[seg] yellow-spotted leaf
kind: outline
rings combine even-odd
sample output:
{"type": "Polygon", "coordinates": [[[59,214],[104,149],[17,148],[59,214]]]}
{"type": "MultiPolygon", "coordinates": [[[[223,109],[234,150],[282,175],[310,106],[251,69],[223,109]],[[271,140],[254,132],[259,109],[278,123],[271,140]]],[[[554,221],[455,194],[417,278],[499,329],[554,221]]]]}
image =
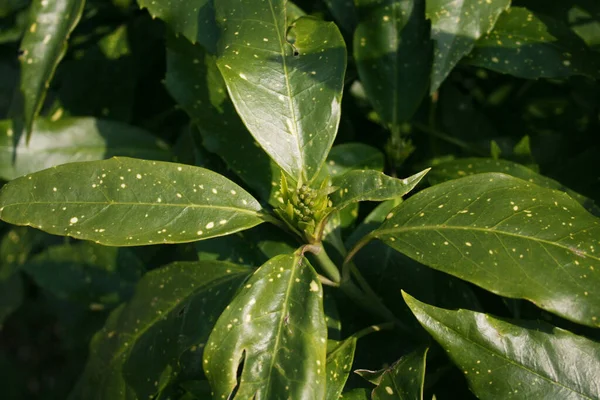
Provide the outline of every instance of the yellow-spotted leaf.
{"type": "Polygon", "coordinates": [[[413,196],[391,211],[386,220],[371,236],[380,239],[390,246],[425,265],[461,278],[499,295],[530,300],[538,306],[572,321],[591,326],[600,327],[600,219],[587,212],[581,205],[563,192],[544,188],[511,176],[497,173],[485,173],[450,181],[432,187],[413,196]]]}
{"type": "Polygon", "coordinates": [[[428,348],[416,350],[404,356],[385,371],[382,375],[378,377],[378,385],[373,391],[372,396],[373,400],[422,400],[424,387],[426,366],[426,360],[428,348]]]}
{"type": "Polygon", "coordinates": [[[256,270],[219,318],[208,340],[204,353],[204,371],[210,382],[214,398],[254,399],[259,400],[287,398],[296,399],[324,399],[327,379],[326,373],[327,327],[324,316],[322,288],[316,273],[301,255],[296,253],[276,256],[256,270]]]}
{"type": "Polygon", "coordinates": [[[346,65],[346,53],[344,41],[335,24],[310,17],[303,17],[293,21],[287,20],[285,0],[256,1],[252,0],[221,0],[215,4],[217,19],[222,28],[219,52],[218,65],[237,111],[245,124],[258,143],[283,170],[296,180],[309,181],[318,174],[336,135],[340,118],[343,81],[346,65]]]}
{"type": "Polygon", "coordinates": [[[405,301],[422,325],[446,351],[449,357],[464,374],[474,394],[481,399],[597,399],[600,392],[600,344],[543,322],[510,321],[493,317],[487,314],[463,310],[447,310],[425,304],[404,293],[405,301]]]}
{"type": "Polygon", "coordinates": [[[326,399],[338,399],[340,396],[348,378],[348,376],[352,368],[357,341],[357,337],[351,337],[338,343],[330,341],[330,343],[335,343],[328,349],[327,360],[327,372],[326,399]]]}
{"type": "Polygon", "coordinates": [[[0,219],[13,224],[32,226],[50,233],[94,241],[103,245],[124,246],[187,242],[225,235],[255,226],[262,222],[260,214],[261,206],[254,198],[241,188],[221,175],[205,169],[180,164],[115,157],[108,160],[66,164],[21,177],[9,182],[0,192],[0,219]]]}

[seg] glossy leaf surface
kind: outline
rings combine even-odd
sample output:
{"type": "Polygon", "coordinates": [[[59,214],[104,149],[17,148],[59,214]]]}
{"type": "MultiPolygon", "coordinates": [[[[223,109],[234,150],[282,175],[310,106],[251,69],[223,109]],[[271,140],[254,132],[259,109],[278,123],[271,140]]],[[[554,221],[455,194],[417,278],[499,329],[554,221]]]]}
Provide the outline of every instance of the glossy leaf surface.
{"type": "Polygon", "coordinates": [[[327,158],[327,166],[329,174],[333,177],[342,175],[352,170],[363,169],[368,169],[383,172],[385,162],[383,153],[374,147],[366,145],[362,143],[346,143],[333,146],[327,158]]]}
{"type": "Polygon", "coordinates": [[[144,130],[128,125],[113,121],[90,118],[65,118],[54,122],[48,119],[38,119],[34,122],[32,131],[36,139],[27,145],[24,136],[20,138],[18,144],[14,144],[15,134],[12,126],[12,122],[8,120],[0,121],[0,179],[11,180],[23,175],[35,172],[58,165],[70,162],[99,160],[116,156],[123,156],[168,161],[173,157],[168,145],[144,130]]]}
{"type": "Polygon", "coordinates": [[[190,117],[200,130],[204,147],[222,158],[231,170],[235,173],[264,199],[272,199],[271,204],[275,204],[273,197],[276,187],[271,183],[280,181],[280,169],[257,144],[240,119],[227,93],[227,88],[216,64],[216,57],[206,53],[201,46],[192,44],[184,38],[170,35],[167,38],[167,71],[165,83],[169,92],[190,117]]]}
{"type": "Polygon", "coordinates": [[[338,399],[340,396],[345,385],[352,367],[354,359],[354,354],[356,347],[357,340],[354,336],[336,344],[327,354],[327,370],[326,399],[338,399]]]}
{"type": "Polygon", "coordinates": [[[427,0],[426,5],[427,17],[432,21],[432,38],[434,42],[434,57],[430,93],[435,92],[451,71],[463,57],[470,53],[476,41],[492,29],[501,13],[510,6],[511,0],[427,0]]]}
{"type": "Polygon", "coordinates": [[[405,400],[423,400],[423,395],[426,366],[426,358],[428,349],[420,349],[406,355],[395,363],[386,371],[380,376],[377,388],[373,389],[372,400],[392,399],[405,400]]]}
{"type": "Polygon", "coordinates": [[[91,240],[104,245],[125,246],[159,243],[189,242],[232,233],[255,226],[263,221],[259,218],[260,204],[241,188],[222,176],[211,171],[186,165],[115,157],[104,161],[66,164],[19,178],[5,185],[0,193],[0,215],[3,220],[14,224],[32,226],[50,233],[70,236],[80,239],[91,240]]]}
{"type": "Polygon", "coordinates": [[[347,173],[339,177],[332,178],[332,185],[337,189],[330,196],[333,205],[336,209],[340,209],[352,203],[362,201],[382,201],[403,196],[412,190],[426,174],[429,170],[425,170],[405,179],[399,179],[390,177],[378,171],[366,170],[355,170],[347,173]]]}
{"type": "Polygon", "coordinates": [[[426,265],[466,280],[502,296],[527,299],[544,309],[576,322],[592,326],[600,326],[600,276],[598,272],[600,268],[600,222],[565,193],[544,188],[504,174],[491,173],[476,175],[440,184],[412,196],[389,214],[387,220],[372,235],[399,251],[426,265]]]}
{"type": "Polygon", "coordinates": [[[219,318],[205,348],[204,371],[210,382],[215,398],[229,398],[235,389],[235,399],[273,399],[277,398],[320,399],[324,397],[326,384],[326,345],[327,329],[323,310],[321,285],[315,272],[302,256],[291,254],[277,256],[262,266],[251,276],[242,289],[219,318]]]}
{"type": "Polygon", "coordinates": [[[437,308],[420,302],[404,293],[405,300],[419,321],[444,349],[469,382],[471,389],[478,398],[495,399],[509,398],[518,399],[549,398],[562,399],[593,399],[600,393],[600,384],[597,378],[600,374],[600,344],[542,322],[511,321],[495,318],[486,314],[463,310],[454,311],[437,308]]]}
{"type": "Polygon", "coordinates": [[[141,8],[147,8],[150,13],[153,17],[162,19],[175,33],[180,33],[192,43],[199,43],[211,54],[215,54],[219,31],[215,19],[214,0],[136,0],[141,8]]]}
{"type": "Polygon", "coordinates": [[[433,51],[430,41],[430,23],[425,20],[425,0],[356,0],[360,21],[354,34],[354,53],[360,80],[377,114],[390,129],[398,130],[400,123],[408,121],[412,116],[428,91],[433,51]]]}
{"type": "Polygon", "coordinates": [[[190,346],[203,344],[218,316],[250,271],[245,267],[219,262],[178,262],[148,273],[137,285],[136,293],[130,302],[112,312],[103,328],[94,337],[91,343],[89,359],[70,399],[103,400],[147,399],[158,391],[176,368],[179,355],[190,346]]]}
{"type": "Polygon", "coordinates": [[[493,30],[481,38],[476,42],[474,50],[467,59],[470,64],[528,79],[565,77],[575,75],[583,75],[594,78],[600,75],[600,66],[595,63],[584,42],[573,32],[566,27],[548,17],[537,16],[533,12],[521,7],[512,7],[501,14],[493,30]]]}
{"type": "Polygon", "coordinates": [[[66,52],[68,37],[77,24],[82,14],[85,2],[84,0],[37,0],[32,2],[30,13],[31,23],[25,33],[21,43],[21,91],[23,95],[23,102],[26,136],[29,138],[33,122],[39,113],[44,101],[47,90],[56,68],[66,52]]]}
{"type": "Polygon", "coordinates": [[[318,172],[328,153],[336,134],[340,118],[342,89],[346,63],[345,45],[341,35],[335,24],[308,17],[300,18],[292,23],[286,20],[285,0],[273,0],[258,2],[251,0],[221,0],[216,5],[217,19],[222,28],[218,64],[238,113],[256,140],[275,162],[295,180],[311,180],[318,172]]]}

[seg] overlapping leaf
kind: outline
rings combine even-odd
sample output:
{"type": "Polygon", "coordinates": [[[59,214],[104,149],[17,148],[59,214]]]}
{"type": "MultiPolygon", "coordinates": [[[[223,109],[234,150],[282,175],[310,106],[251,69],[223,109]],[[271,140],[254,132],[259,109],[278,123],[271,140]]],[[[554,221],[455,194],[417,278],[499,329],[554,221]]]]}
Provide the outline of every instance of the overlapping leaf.
{"type": "Polygon", "coordinates": [[[11,120],[0,121],[0,179],[11,180],[23,175],[39,171],[53,166],[70,162],[99,160],[116,156],[123,156],[168,161],[173,157],[167,144],[142,129],[113,121],[90,118],[65,118],[54,122],[48,119],[37,119],[33,125],[32,131],[36,136],[36,140],[26,145],[25,137],[21,136],[18,143],[14,144],[15,134],[11,120]]]}
{"type": "Polygon", "coordinates": [[[504,174],[490,173],[476,175],[440,184],[425,190],[410,198],[390,213],[383,225],[371,234],[397,250],[426,265],[471,282],[493,292],[507,297],[527,299],[544,309],[576,322],[592,326],[600,326],[600,240],[600,221],[563,192],[547,189],[504,174]]]}
{"type": "Polygon", "coordinates": [[[422,400],[424,387],[426,363],[426,359],[428,348],[413,351],[404,356],[382,374],[379,380],[378,385],[373,391],[372,396],[373,400],[391,399],[406,400],[422,400]]]}
{"type": "Polygon", "coordinates": [[[430,24],[425,19],[425,0],[355,0],[361,20],[354,34],[354,55],[361,82],[375,110],[384,124],[395,131],[399,130],[400,123],[408,121],[412,116],[427,93],[430,78],[433,50],[430,40],[430,24]]]}
{"type": "Polygon", "coordinates": [[[179,262],[148,273],[138,284],[134,298],[129,303],[114,310],[105,325],[93,338],[88,361],[81,377],[70,397],[71,400],[104,400],[147,399],[162,389],[176,370],[178,358],[182,352],[193,345],[203,346],[218,316],[250,271],[245,267],[228,263],[206,262],[179,262]]]}
{"type": "Polygon", "coordinates": [[[351,337],[341,342],[337,343],[332,349],[328,350],[326,367],[327,371],[326,399],[338,399],[342,392],[352,368],[357,341],[356,337],[351,337]]]}
{"type": "Polygon", "coordinates": [[[345,46],[341,35],[335,24],[308,17],[301,18],[293,22],[286,20],[285,0],[272,0],[261,2],[250,0],[221,0],[216,5],[217,20],[222,27],[218,64],[238,113],[256,140],[276,163],[295,180],[311,180],[318,172],[328,153],[336,134],[340,118],[340,106],[346,61],[345,46]]]}
{"type": "Polygon", "coordinates": [[[437,308],[420,302],[408,295],[404,294],[407,303],[419,321],[446,350],[449,356],[464,374],[477,398],[550,399],[592,399],[597,397],[600,392],[600,384],[597,378],[600,374],[600,344],[585,338],[542,322],[505,321],[486,314],[463,310],[454,311],[437,308]]]}
{"type": "Polygon", "coordinates": [[[492,29],[501,13],[510,6],[511,0],[427,0],[426,5],[426,15],[432,22],[432,39],[435,41],[433,67],[430,92],[435,92],[451,71],[463,57],[470,53],[476,41],[492,29]]]}
{"type": "Polygon", "coordinates": [[[115,157],[108,160],[66,164],[19,178],[5,185],[0,193],[0,218],[13,224],[32,226],[53,234],[66,235],[107,245],[128,246],[162,243],[188,242],[233,233],[261,223],[259,203],[243,189],[220,175],[205,169],[178,164],[115,157]]]}
{"type": "Polygon", "coordinates": [[[204,354],[204,371],[210,382],[214,397],[244,399],[253,398],[257,400],[282,398],[319,399],[324,398],[326,383],[326,354],[327,328],[323,311],[321,286],[315,272],[300,254],[278,255],[257,270],[219,318],[209,338],[204,354]]]}
{"type": "Polygon", "coordinates": [[[33,122],[42,107],[46,92],[56,68],[66,51],[68,37],[77,24],[83,12],[85,0],[37,0],[32,2],[30,10],[31,25],[26,31],[21,43],[21,89],[23,96],[23,102],[26,136],[29,138],[33,122]]]}
{"type": "Polygon", "coordinates": [[[600,66],[593,61],[593,56],[583,41],[575,33],[551,18],[538,16],[524,7],[512,7],[503,12],[500,16],[493,30],[482,37],[476,42],[474,50],[467,59],[470,64],[513,75],[519,77],[532,79],[543,78],[555,78],[576,75],[582,75],[594,78],[600,76],[600,66]]]}
{"type": "Polygon", "coordinates": [[[332,147],[327,159],[327,166],[329,175],[333,177],[342,175],[352,170],[363,169],[368,169],[383,172],[385,162],[383,153],[374,147],[358,143],[346,143],[338,145],[332,147]]]}

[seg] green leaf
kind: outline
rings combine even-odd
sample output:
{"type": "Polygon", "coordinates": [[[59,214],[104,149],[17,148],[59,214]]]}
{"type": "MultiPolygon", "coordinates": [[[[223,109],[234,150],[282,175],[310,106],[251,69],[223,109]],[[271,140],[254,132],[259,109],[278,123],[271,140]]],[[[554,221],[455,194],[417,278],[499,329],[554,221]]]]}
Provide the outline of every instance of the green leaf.
{"type": "Polygon", "coordinates": [[[357,388],[343,393],[340,397],[341,399],[348,400],[369,400],[371,399],[370,394],[368,389],[362,388],[357,388]]]}
{"type": "Polygon", "coordinates": [[[504,174],[486,173],[449,181],[425,190],[408,199],[390,213],[382,226],[371,234],[397,250],[430,267],[461,278],[499,295],[530,300],[538,306],[572,321],[592,326],[600,326],[600,276],[597,272],[600,268],[600,224],[598,218],[591,215],[565,193],[544,188],[504,174]]]}
{"type": "Polygon", "coordinates": [[[324,0],[324,1],[337,23],[345,32],[351,36],[355,29],[358,23],[358,14],[355,6],[353,0],[324,0]]]}
{"type": "Polygon", "coordinates": [[[5,185],[0,193],[0,217],[7,222],[35,227],[49,233],[89,240],[106,245],[121,246],[189,242],[233,233],[261,223],[260,204],[240,187],[218,174],[201,168],[178,164],[115,157],[108,160],[66,164],[19,178],[5,185]]]}
{"type": "Polygon", "coordinates": [[[222,28],[218,65],[238,113],[256,140],[275,162],[295,180],[309,181],[316,176],[327,155],[335,137],[340,119],[343,82],[346,64],[345,44],[335,24],[304,16],[290,24],[286,20],[285,0],[270,0],[262,2],[251,0],[221,0],[216,5],[217,19],[222,28]]]}
{"type": "Polygon", "coordinates": [[[592,200],[564,186],[559,182],[539,174],[524,166],[510,161],[485,158],[465,158],[444,162],[437,165],[427,175],[429,182],[433,185],[450,180],[481,173],[492,172],[499,172],[519,178],[545,188],[560,190],[565,192],[591,212],[597,212],[597,207],[592,200]]]}
{"type": "Polygon", "coordinates": [[[21,91],[23,95],[23,101],[26,136],[30,138],[33,122],[41,110],[47,89],[54,74],[56,68],[66,52],[68,37],[77,24],[83,12],[85,0],[41,0],[32,2],[30,13],[31,23],[26,31],[21,43],[21,91]]]}
{"type": "Polygon", "coordinates": [[[539,16],[525,8],[519,7],[512,7],[503,12],[500,16],[493,30],[481,38],[476,42],[474,50],[467,59],[468,63],[474,65],[528,79],[565,77],[575,75],[582,75],[594,78],[600,76],[600,66],[592,61],[592,55],[583,40],[567,27],[548,17],[539,16]]]}
{"type": "Polygon", "coordinates": [[[434,93],[452,70],[462,58],[471,52],[476,41],[482,36],[492,30],[500,14],[510,6],[511,0],[427,0],[426,5],[427,18],[432,21],[432,39],[435,41],[433,67],[430,92],[434,93]]]}
{"type": "Polygon", "coordinates": [[[351,171],[339,177],[332,178],[332,185],[337,189],[330,196],[333,207],[337,209],[341,209],[350,204],[361,201],[382,201],[403,196],[412,190],[430,169],[427,169],[405,179],[399,179],[390,177],[380,172],[369,170],[359,170],[351,171]]]}
{"type": "Polygon", "coordinates": [[[360,79],[374,109],[387,127],[397,131],[401,123],[409,120],[418,108],[429,87],[433,51],[430,39],[430,24],[425,19],[425,0],[355,0],[360,16],[360,22],[354,34],[353,50],[360,79]]]}
{"type": "Polygon", "coordinates": [[[600,374],[600,344],[542,322],[509,321],[466,310],[451,311],[434,307],[420,302],[404,293],[405,300],[419,321],[442,346],[453,361],[464,373],[472,391],[479,398],[546,399],[596,399],[600,391],[600,385],[597,378],[600,374]]]}
{"type": "Polygon", "coordinates": [[[340,396],[348,378],[348,376],[352,368],[357,341],[356,337],[351,337],[341,342],[336,343],[335,347],[328,352],[326,366],[327,372],[326,399],[338,399],[340,396]]]}
{"type": "Polygon", "coordinates": [[[53,166],[70,162],[99,160],[116,156],[126,156],[167,161],[171,159],[172,155],[167,144],[142,129],[113,121],[90,118],[65,118],[54,122],[48,119],[38,119],[33,123],[32,131],[36,138],[34,142],[27,144],[25,139],[22,135],[18,143],[14,144],[15,134],[10,120],[0,121],[0,179],[11,180],[23,175],[39,171],[53,166]]]}
{"type": "Polygon", "coordinates": [[[209,53],[214,54],[216,50],[219,31],[215,19],[214,0],[137,0],[140,8],[147,8],[152,17],[161,19],[176,33],[180,33],[192,43],[198,43],[204,47],[209,53]]]}
{"type": "Polygon", "coordinates": [[[256,143],[237,114],[227,94],[227,88],[216,64],[216,57],[209,55],[198,45],[193,45],[184,38],[167,35],[167,73],[165,83],[168,90],[172,96],[187,113],[200,130],[205,148],[221,157],[232,171],[236,174],[263,199],[269,199],[272,205],[276,204],[274,197],[280,178],[280,169],[256,143]]]}
{"type": "Polygon", "coordinates": [[[235,390],[235,399],[274,399],[279,398],[306,399],[320,399],[324,397],[326,381],[326,347],[327,331],[322,302],[322,289],[316,273],[300,254],[278,255],[257,270],[219,318],[205,348],[204,371],[210,382],[214,398],[229,398],[235,390]]]}
{"type": "Polygon", "coordinates": [[[35,281],[38,286],[50,292],[59,298],[63,298],[76,302],[93,310],[100,310],[111,308],[128,299],[132,293],[135,285],[143,273],[143,266],[139,259],[129,250],[102,246],[91,243],[82,243],[53,246],[34,256],[23,266],[23,270],[35,281]]]}
{"type": "Polygon", "coordinates": [[[103,400],[147,399],[159,391],[176,367],[179,355],[188,348],[205,342],[216,319],[250,271],[245,267],[219,262],[177,262],[145,274],[137,286],[135,295],[131,301],[112,312],[103,328],[92,339],[88,361],[70,399],[103,400]]]}
{"type": "Polygon", "coordinates": [[[383,172],[385,162],[383,153],[374,147],[358,143],[347,143],[333,146],[327,158],[327,166],[330,177],[340,176],[352,170],[367,169],[383,172]]]}
{"type": "Polygon", "coordinates": [[[0,332],[1,332],[5,319],[17,309],[19,308],[23,300],[23,284],[21,276],[18,274],[12,274],[9,278],[0,280],[0,332]]]}
{"type": "Polygon", "coordinates": [[[380,376],[380,381],[377,387],[373,391],[373,400],[391,399],[406,400],[422,400],[426,368],[426,359],[428,348],[416,350],[403,357],[380,376]]]}

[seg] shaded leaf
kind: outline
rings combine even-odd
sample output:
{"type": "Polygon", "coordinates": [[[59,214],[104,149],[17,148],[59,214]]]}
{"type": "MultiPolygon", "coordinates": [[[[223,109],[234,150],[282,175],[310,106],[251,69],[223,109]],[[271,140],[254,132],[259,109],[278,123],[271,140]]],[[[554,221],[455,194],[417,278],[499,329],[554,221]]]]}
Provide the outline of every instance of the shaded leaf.
{"type": "Polygon", "coordinates": [[[328,349],[326,368],[327,370],[326,399],[338,399],[340,396],[348,378],[348,376],[352,368],[357,339],[355,337],[351,337],[336,344],[334,348],[330,350],[328,349]]]}
{"type": "Polygon", "coordinates": [[[316,273],[303,257],[297,254],[276,256],[257,270],[219,318],[210,336],[205,350],[204,371],[210,382],[214,398],[229,397],[235,389],[235,398],[243,399],[306,398],[320,399],[325,395],[326,375],[326,342],[327,332],[322,303],[322,290],[316,273]]]}
{"type": "Polygon", "coordinates": [[[250,0],[222,0],[216,4],[217,19],[222,28],[218,64],[238,113],[256,140],[277,164],[295,180],[309,181],[316,176],[329,151],[336,134],[340,118],[343,81],[346,64],[346,55],[344,42],[335,24],[304,16],[290,25],[286,19],[285,0],[258,2],[250,0]],[[251,19],[243,18],[248,15],[253,15],[251,19]]]}
{"type": "Polygon", "coordinates": [[[14,131],[10,120],[0,121],[0,179],[11,180],[23,175],[39,171],[53,166],[70,162],[99,160],[116,156],[125,156],[167,161],[172,158],[172,154],[167,144],[143,130],[132,126],[113,121],[90,118],[66,118],[56,121],[52,121],[48,119],[38,119],[33,123],[32,131],[36,136],[36,140],[27,145],[24,137],[20,137],[18,145],[14,143],[14,131]]]}
{"type": "Polygon", "coordinates": [[[378,171],[366,170],[359,170],[351,171],[339,177],[332,178],[332,185],[337,189],[330,196],[334,208],[340,209],[352,203],[362,201],[382,201],[403,196],[412,190],[426,174],[429,170],[427,169],[412,176],[405,179],[399,179],[390,177],[378,171]]]}
{"type": "Polygon", "coordinates": [[[199,128],[205,148],[221,157],[232,171],[236,174],[263,199],[269,199],[271,204],[275,204],[274,194],[277,188],[271,183],[280,181],[280,169],[256,143],[237,114],[227,94],[226,86],[216,64],[216,57],[209,55],[198,45],[193,45],[184,38],[170,35],[167,38],[167,61],[166,88],[199,128]]]}
{"type": "Polygon", "coordinates": [[[147,8],[150,14],[155,18],[162,19],[175,33],[180,33],[192,43],[198,43],[204,47],[209,53],[215,54],[219,32],[215,19],[214,0],[136,0],[141,8],[147,8]]]}
{"type": "Polygon", "coordinates": [[[486,173],[449,181],[425,190],[408,199],[390,213],[390,217],[372,235],[399,251],[428,266],[461,278],[502,296],[527,299],[544,309],[576,322],[592,326],[600,326],[600,293],[597,289],[600,284],[600,258],[597,252],[600,248],[600,224],[598,219],[586,211],[565,193],[544,188],[504,174],[486,173]]]}
{"type": "Polygon", "coordinates": [[[341,399],[348,400],[369,400],[371,399],[369,390],[364,388],[357,388],[343,393],[340,397],[341,399]]]}
{"type": "Polygon", "coordinates": [[[57,66],[66,52],[68,37],[77,24],[83,12],[85,0],[37,0],[32,2],[30,9],[30,24],[21,42],[21,91],[23,95],[23,101],[26,136],[30,137],[33,122],[41,110],[47,89],[57,66]]]}
{"type": "Polygon", "coordinates": [[[18,274],[14,274],[6,279],[0,280],[0,331],[2,330],[3,324],[6,318],[18,308],[19,308],[23,300],[23,284],[21,276],[18,274]]]}
{"type": "Polygon", "coordinates": [[[538,16],[528,9],[520,7],[512,7],[503,12],[500,16],[493,30],[479,39],[476,43],[473,51],[467,59],[470,64],[528,79],[565,77],[575,75],[582,75],[594,78],[600,76],[600,66],[592,60],[592,56],[585,44],[575,33],[551,18],[538,16]]]}
{"type": "Polygon", "coordinates": [[[600,344],[542,322],[509,321],[492,317],[486,314],[463,310],[453,311],[437,308],[418,301],[405,293],[405,300],[419,321],[442,346],[469,382],[471,390],[480,398],[501,398],[530,399],[534,398],[587,399],[596,398],[600,390],[600,384],[597,378],[600,374],[600,344]]]}
{"type": "Polygon", "coordinates": [[[416,350],[404,356],[386,371],[381,376],[377,388],[373,389],[372,400],[389,399],[414,400],[422,400],[426,368],[426,359],[428,348],[416,350]]]}
{"type": "Polygon", "coordinates": [[[324,0],[324,1],[337,23],[346,33],[350,35],[354,32],[355,28],[358,23],[358,14],[354,2],[351,0],[324,0]]]}
{"type": "Polygon", "coordinates": [[[34,256],[23,266],[23,270],[35,281],[38,286],[50,292],[59,298],[64,298],[95,310],[102,310],[113,307],[128,299],[132,293],[135,285],[143,273],[143,266],[139,259],[127,249],[108,247],[83,242],[82,243],[53,246],[34,256]]]}
{"type": "Polygon", "coordinates": [[[146,274],[137,286],[135,295],[129,303],[114,310],[103,328],[94,337],[91,343],[89,359],[70,399],[100,400],[105,399],[117,400],[124,399],[148,398],[162,388],[176,368],[179,355],[190,346],[204,343],[216,319],[250,271],[245,267],[219,262],[177,262],[146,274]]]}
{"type": "Polygon", "coordinates": [[[146,244],[188,242],[233,233],[261,223],[259,203],[240,187],[218,174],[201,168],[178,164],[115,157],[108,160],[66,164],[19,178],[5,185],[0,193],[1,218],[10,223],[35,227],[49,233],[70,236],[80,239],[91,240],[104,245],[129,246],[146,244]]]}
{"type": "Polygon", "coordinates": [[[470,53],[476,41],[492,29],[501,13],[510,6],[511,0],[427,0],[426,5],[427,18],[431,20],[432,24],[431,34],[435,43],[434,48],[433,70],[432,72],[430,93],[435,92],[451,71],[463,57],[470,53]]]}
{"type": "Polygon", "coordinates": [[[385,162],[383,153],[374,147],[366,145],[362,143],[357,142],[355,143],[347,143],[333,146],[327,158],[327,166],[330,177],[340,176],[352,170],[367,169],[383,172],[385,162]]]}
{"type": "Polygon", "coordinates": [[[433,49],[430,40],[430,24],[425,19],[425,0],[355,0],[359,12],[360,22],[354,34],[354,55],[361,82],[377,114],[388,128],[398,131],[401,123],[409,120],[417,109],[427,92],[431,71],[433,49]]]}

